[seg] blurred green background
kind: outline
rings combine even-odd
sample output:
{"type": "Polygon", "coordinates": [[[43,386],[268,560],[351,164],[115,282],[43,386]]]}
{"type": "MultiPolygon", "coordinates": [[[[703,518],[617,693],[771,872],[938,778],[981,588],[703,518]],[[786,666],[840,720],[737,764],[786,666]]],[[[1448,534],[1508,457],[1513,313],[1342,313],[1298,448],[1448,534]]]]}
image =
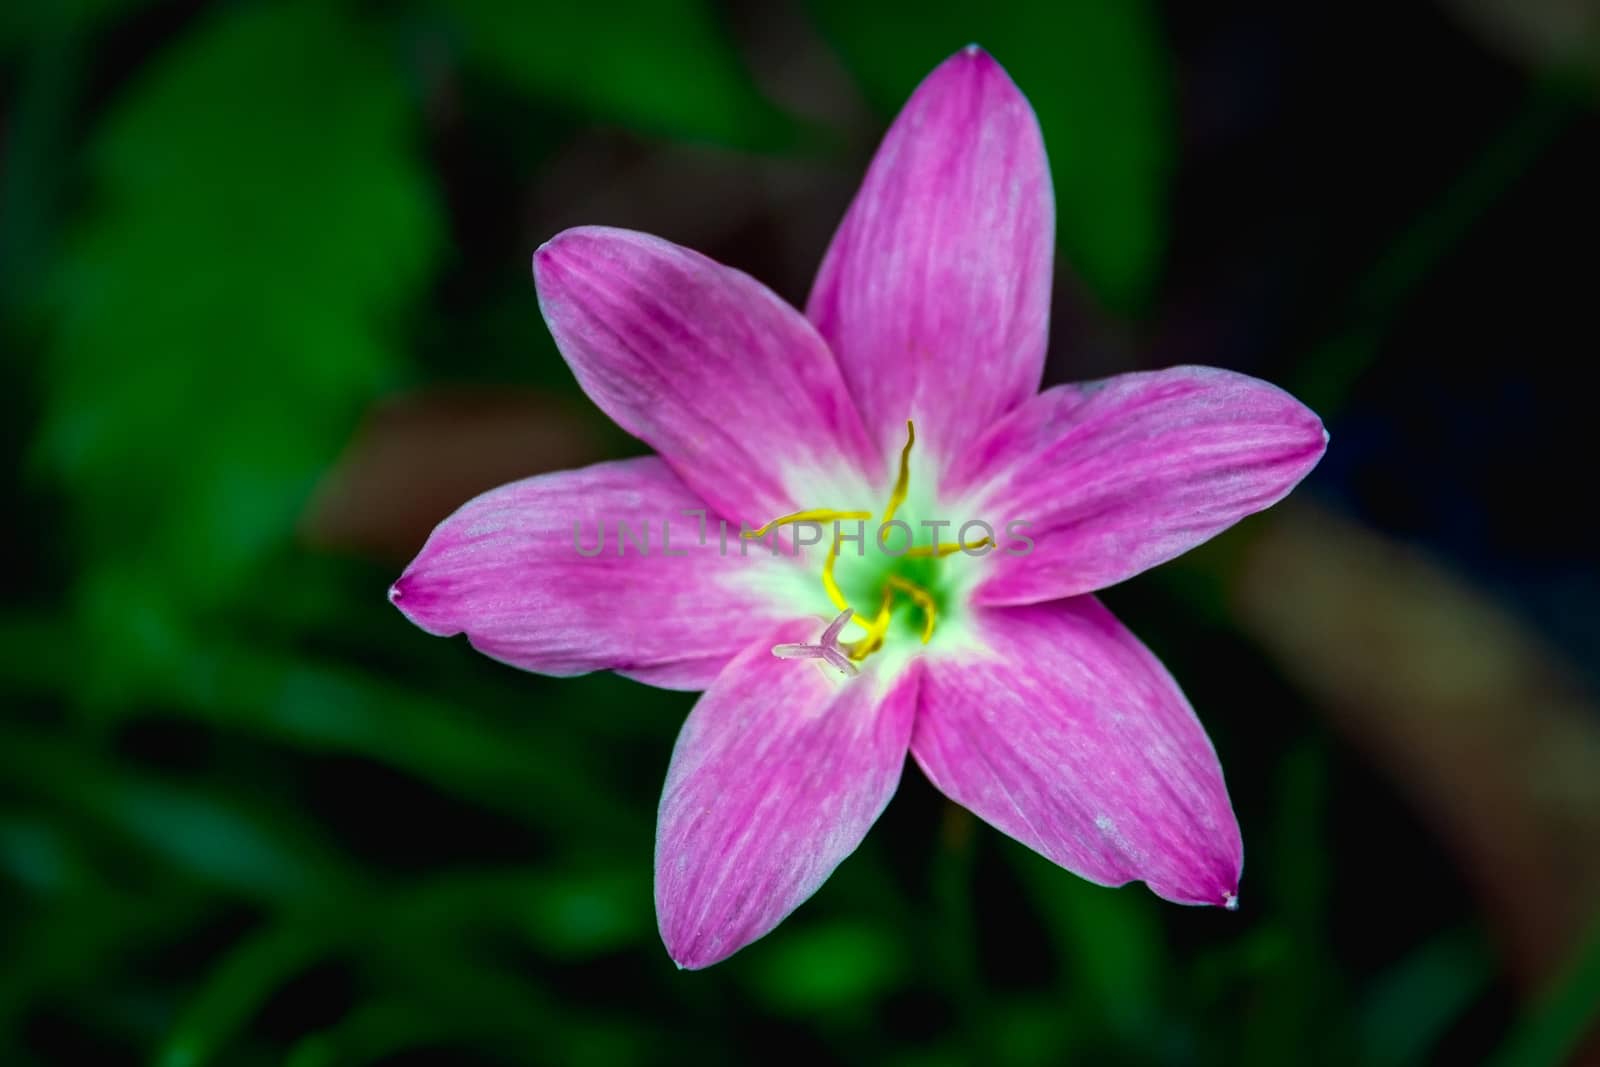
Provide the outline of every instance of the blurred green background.
{"type": "Polygon", "coordinates": [[[1561,1063],[1600,1055],[1586,1035],[1600,997],[1600,574],[1584,499],[1592,489],[1597,155],[1595,14],[1589,4],[1503,0],[1290,5],[639,2],[557,5],[421,0],[396,4],[17,0],[0,12],[0,434],[9,499],[0,648],[0,1060],[19,1064],[716,1063],[1561,1063]],[[1182,681],[1219,749],[1246,839],[1242,911],[1173,908],[1136,886],[1100,890],[1058,870],[942,801],[914,769],[865,847],[779,931],[707,973],[678,973],[656,939],[650,889],[655,804],[673,738],[692,699],[604,676],[559,681],[521,674],[410,628],[383,594],[433,524],[475,492],[524,475],[637,452],[578,392],[541,323],[526,265],[535,246],[569,224],[646,228],[752,272],[797,303],[887,121],[923,74],[969,40],[993,51],[1037,106],[1054,168],[1059,224],[1052,381],[1190,361],[1232,367],[1282,383],[1319,409],[1333,432],[1329,457],[1291,502],[1106,597],[1182,681]]]}

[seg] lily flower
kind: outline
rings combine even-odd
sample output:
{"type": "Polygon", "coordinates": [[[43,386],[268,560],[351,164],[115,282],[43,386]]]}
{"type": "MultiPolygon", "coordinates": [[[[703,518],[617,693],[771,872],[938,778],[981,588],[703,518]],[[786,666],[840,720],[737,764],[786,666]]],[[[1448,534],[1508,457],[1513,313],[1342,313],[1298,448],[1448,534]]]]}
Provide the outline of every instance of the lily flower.
{"type": "Polygon", "coordinates": [[[907,753],[946,797],[1073,873],[1108,887],[1139,880],[1170,902],[1235,907],[1242,865],[1242,843],[1215,751],[1185,696],[1159,661],[1091,594],[1172,558],[1286,495],[1323,455],[1327,437],[1317,416],[1278,387],[1227,370],[1181,367],[1041,391],[1051,290],[1055,206],[1045,150],[1031,105],[992,57],[972,46],[946,60],[917,89],[887,134],[826,255],[803,315],[748,275],[655,236],[592,226],[564,231],[535,252],[533,270],[543,315],[580,385],[602,410],[658,454],[529,478],[481,495],[443,522],[389,593],[397,607],[429,634],[464,634],[481,653],[550,676],[609,669],[651,685],[701,691],[673,750],[658,814],[654,891],[660,932],[671,958],[687,969],[716,963],[775,928],[856,848],[895,792],[907,753]]]}

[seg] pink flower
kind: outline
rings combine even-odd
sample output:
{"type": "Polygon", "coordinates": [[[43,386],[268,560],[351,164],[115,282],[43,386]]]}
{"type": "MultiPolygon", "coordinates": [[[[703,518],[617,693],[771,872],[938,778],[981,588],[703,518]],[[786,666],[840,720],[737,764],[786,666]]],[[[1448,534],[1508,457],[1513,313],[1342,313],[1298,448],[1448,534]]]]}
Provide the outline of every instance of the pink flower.
{"type": "Polygon", "coordinates": [[[1053,249],[1053,199],[1045,152],[1032,108],[999,65],[974,46],[948,59],[918,88],[888,133],[824,260],[803,317],[751,277],[652,235],[589,226],[564,232],[535,252],[533,268],[544,317],[580,384],[601,409],[660,454],[526,479],[478,497],[441,524],[390,593],[402,612],[430,634],[465,634],[479,651],[520,668],[562,676],[607,668],[652,685],[706,691],[688,717],[671,758],[657,824],[656,901],[661,934],[674,961],[694,969],[719,961],[773,929],[855,849],[894,793],[907,752],[946,796],[1072,872],[1106,886],[1141,880],[1168,901],[1234,907],[1242,864],[1241,839],[1214,750],[1183,694],[1156,658],[1090,594],[1174,557],[1285,495],[1319,460],[1327,439],[1318,417],[1277,387],[1226,370],[1184,367],[1038,391],[1045,357],[1053,249]],[[819,547],[775,556],[736,531],[771,526],[780,539],[807,516],[829,531],[819,547]],[[636,540],[600,548],[620,520],[636,540]],[[877,525],[893,518],[913,534],[891,531],[875,545],[877,525]],[[647,524],[650,550],[633,547],[647,524]]]}

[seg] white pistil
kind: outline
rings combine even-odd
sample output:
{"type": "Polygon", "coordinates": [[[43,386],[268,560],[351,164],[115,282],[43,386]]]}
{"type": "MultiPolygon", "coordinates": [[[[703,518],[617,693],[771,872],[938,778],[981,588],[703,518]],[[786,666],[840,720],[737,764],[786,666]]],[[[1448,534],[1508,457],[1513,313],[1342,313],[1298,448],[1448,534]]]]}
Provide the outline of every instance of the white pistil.
{"type": "Polygon", "coordinates": [[[816,644],[780,644],[772,647],[772,654],[778,658],[795,659],[807,658],[823,660],[846,676],[854,676],[859,670],[840,648],[837,642],[838,636],[853,614],[853,610],[847,607],[826,629],[816,644]]]}

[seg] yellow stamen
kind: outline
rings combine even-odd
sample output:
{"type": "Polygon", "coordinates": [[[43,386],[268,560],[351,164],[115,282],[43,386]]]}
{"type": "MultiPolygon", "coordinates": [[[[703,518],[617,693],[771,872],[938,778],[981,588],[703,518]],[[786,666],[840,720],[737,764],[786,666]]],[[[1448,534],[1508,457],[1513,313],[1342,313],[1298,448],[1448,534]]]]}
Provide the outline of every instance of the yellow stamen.
{"type": "Polygon", "coordinates": [[[970,545],[958,543],[941,543],[935,546],[917,546],[909,549],[902,554],[908,558],[944,558],[958,551],[975,551],[993,543],[990,538],[985,537],[970,545]]]}
{"type": "Polygon", "coordinates": [[[828,509],[808,509],[774,519],[755,530],[742,531],[741,536],[746,539],[756,539],[764,537],[772,530],[780,526],[801,522],[811,522],[824,523],[838,521],[871,519],[871,513],[862,511],[843,511],[828,509]]]}
{"type": "Polygon", "coordinates": [[[913,421],[907,420],[908,439],[901,453],[898,476],[886,508],[882,521],[886,523],[893,519],[899,506],[905,501],[908,491],[910,474],[909,469],[909,457],[915,441],[915,433],[913,421]]]}
{"type": "Polygon", "coordinates": [[[922,637],[922,643],[927,644],[931,638],[936,623],[936,605],[930,594],[921,587],[909,581],[891,574],[886,580],[886,587],[906,593],[922,611],[924,618],[922,637]]]}
{"type": "Polygon", "coordinates": [[[881,647],[892,615],[891,606],[893,591],[886,585],[882,593],[879,612],[868,629],[868,634],[850,647],[848,653],[851,659],[859,662],[881,647]]]}
{"type": "MultiPolygon", "coordinates": [[[[851,607],[838,586],[834,577],[834,565],[840,546],[840,539],[836,536],[824,562],[822,574],[822,581],[827,595],[838,610],[842,612],[851,607]]],[[[867,627],[858,614],[852,616],[852,621],[867,627]]]]}

